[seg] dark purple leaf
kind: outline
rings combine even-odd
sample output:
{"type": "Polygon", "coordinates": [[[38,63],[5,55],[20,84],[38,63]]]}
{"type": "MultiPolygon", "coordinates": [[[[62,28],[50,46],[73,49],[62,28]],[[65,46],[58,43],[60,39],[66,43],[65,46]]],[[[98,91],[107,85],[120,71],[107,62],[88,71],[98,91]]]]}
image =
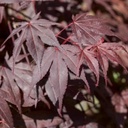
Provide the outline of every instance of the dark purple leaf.
{"type": "Polygon", "coordinates": [[[55,51],[53,47],[51,47],[47,48],[44,52],[44,53],[41,64],[41,68],[39,71],[39,68],[37,66],[34,68],[32,81],[32,85],[34,85],[41,79],[45,76],[49,69],[54,58],[55,51]]]}
{"type": "Polygon", "coordinates": [[[96,85],[98,85],[99,81],[99,65],[97,59],[95,57],[94,53],[90,51],[85,48],[82,52],[81,50],[81,54],[79,56],[79,62],[77,67],[78,71],[79,74],[80,65],[81,66],[83,64],[87,64],[87,65],[94,73],[97,79],[97,81],[96,85]]]}
{"type": "Polygon", "coordinates": [[[21,26],[13,30],[9,37],[6,39],[4,43],[10,38],[19,33],[20,31],[21,33],[18,37],[14,42],[14,46],[13,53],[14,60],[16,60],[16,58],[20,53],[22,44],[23,44],[25,41],[28,48],[28,50],[30,54],[33,58],[39,67],[40,67],[40,65],[44,49],[44,43],[52,46],[56,46],[60,48],[60,45],[55,35],[49,27],[52,25],[57,25],[57,23],[54,23],[43,19],[39,19],[38,21],[39,16],[39,12],[30,22],[27,22],[21,23],[21,26]]]}
{"type": "Polygon", "coordinates": [[[99,17],[88,15],[85,13],[81,13],[83,14],[79,14],[74,17],[73,18],[72,30],[74,34],[76,39],[77,39],[77,42],[85,46],[85,45],[89,44],[93,44],[98,42],[101,38],[102,37],[106,35],[114,35],[112,31],[110,29],[105,23],[105,20],[104,20],[99,17]]]}
{"type": "Polygon", "coordinates": [[[121,49],[124,50],[128,55],[127,51],[124,46],[116,43],[108,42],[106,43],[101,43],[98,47],[102,53],[103,54],[112,62],[116,62],[126,69],[126,68],[120,57],[117,52],[120,48],[121,49]]]}
{"type": "Polygon", "coordinates": [[[46,90],[47,93],[49,97],[53,103],[55,106],[55,104],[57,101],[58,99],[59,103],[59,106],[60,110],[61,110],[63,98],[64,95],[67,87],[68,77],[68,72],[67,67],[64,61],[63,60],[61,53],[57,50],[56,51],[54,57],[53,63],[50,69],[50,75],[48,80],[45,86],[46,90]]]}
{"type": "Polygon", "coordinates": [[[4,99],[4,98],[0,96],[0,119],[2,119],[3,123],[4,126],[5,124],[6,128],[13,128],[13,121],[11,112],[7,103],[4,99]]]}
{"type": "Polygon", "coordinates": [[[90,87],[88,82],[86,78],[84,69],[82,69],[80,74],[79,78],[83,80],[86,86],[85,89],[89,90],[90,92],[90,87]]]}
{"type": "Polygon", "coordinates": [[[105,82],[107,85],[107,76],[108,66],[109,66],[107,57],[103,54],[101,53],[99,49],[97,49],[97,58],[103,71],[105,82]]]}
{"type": "Polygon", "coordinates": [[[117,52],[120,48],[121,49],[124,50],[128,55],[127,51],[123,45],[111,42],[103,43],[103,39],[102,39],[94,45],[92,45],[88,46],[92,49],[89,50],[92,51],[96,54],[95,55],[97,58],[103,71],[104,76],[106,84],[107,84],[107,78],[108,64],[108,60],[109,60],[114,63],[115,62],[116,62],[122,66],[126,69],[126,68],[117,52]]]}
{"type": "Polygon", "coordinates": [[[8,93],[8,95],[11,97],[7,97],[6,100],[17,106],[17,107],[19,110],[20,112],[21,110],[21,96],[20,91],[14,80],[15,76],[14,78],[14,74],[10,71],[12,70],[7,69],[6,67],[2,67],[0,71],[1,71],[1,75],[3,78],[3,84],[1,88],[3,90],[8,93]]]}
{"type": "Polygon", "coordinates": [[[74,73],[77,74],[77,67],[78,61],[79,57],[78,59],[78,54],[80,51],[80,50],[77,46],[69,45],[62,45],[63,49],[64,47],[65,52],[63,54],[63,58],[65,62],[66,63],[68,68],[74,73]]]}

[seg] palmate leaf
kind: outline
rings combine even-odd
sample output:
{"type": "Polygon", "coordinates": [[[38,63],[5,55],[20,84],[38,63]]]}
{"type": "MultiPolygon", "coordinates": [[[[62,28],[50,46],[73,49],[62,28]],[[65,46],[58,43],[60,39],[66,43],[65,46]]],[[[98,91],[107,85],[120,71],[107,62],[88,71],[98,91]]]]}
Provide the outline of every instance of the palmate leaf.
{"type": "MultiPolygon", "coordinates": [[[[44,94],[43,93],[43,89],[40,87],[39,86],[37,90],[37,88],[33,88],[33,90],[31,92],[30,97],[28,97],[31,87],[32,75],[32,70],[31,65],[28,64],[24,62],[25,63],[21,62],[18,61],[20,61],[24,58],[25,58],[26,55],[22,55],[18,56],[15,66],[15,71],[14,69],[13,75],[14,75],[17,86],[20,88],[23,94],[23,102],[22,106],[25,107],[31,106],[35,105],[36,107],[37,101],[41,101],[39,100],[43,101],[50,109],[50,106],[48,102],[45,98],[44,94]]],[[[12,57],[8,59],[8,55],[6,58],[7,63],[10,68],[13,68],[13,59],[12,57]]],[[[7,98],[5,98],[9,101],[11,101],[11,97],[9,100],[8,98],[11,96],[6,95],[9,97],[7,98]]]]}
{"type": "MultiPolygon", "coordinates": [[[[14,128],[13,125],[13,121],[11,112],[7,103],[4,98],[0,96],[0,119],[2,120],[0,120],[3,126],[3,127],[8,128],[14,128]]],[[[0,89],[0,95],[1,93],[2,89],[1,91],[0,89]]],[[[4,95],[3,94],[3,96],[4,96],[4,95]]]]}
{"type": "Polygon", "coordinates": [[[50,47],[45,50],[41,65],[41,72],[40,70],[41,76],[37,76],[38,73],[39,75],[39,71],[37,66],[34,71],[32,84],[33,86],[34,87],[37,82],[45,76],[48,71],[49,70],[50,70],[50,74],[48,80],[45,85],[46,92],[53,104],[55,105],[58,100],[59,102],[59,107],[61,111],[63,97],[67,87],[68,77],[68,71],[67,66],[63,59],[63,53],[60,53],[62,52],[57,49],[59,48],[54,47],[50,47]]]}
{"type": "Polygon", "coordinates": [[[59,107],[61,111],[63,97],[65,93],[66,87],[67,89],[68,77],[68,69],[70,69],[75,75],[77,71],[78,58],[77,54],[81,51],[80,50],[77,46],[67,45],[62,45],[63,51],[60,50],[56,47],[48,47],[44,52],[44,53],[41,64],[41,68],[40,72],[37,66],[36,66],[33,73],[32,83],[33,87],[32,88],[34,87],[36,83],[40,81],[46,74],[48,71],[50,72],[49,77],[47,81],[45,86],[46,92],[48,95],[50,99],[53,103],[55,105],[58,100],[59,104],[59,107]],[[42,75],[39,75],[40,74],[42,75]]]}
{"type": "Polygon", "coordinates": [[[94,45],[91,46],[90,48],[91,48],[90,50],[95,52],[95,54],[100,65],[103,71],[104,76],[106,84],[107,84],[107,75],[108,67],[109,63],[108,65],[108,60],[110,60],[112,62],[116,62],[126,69],[126,68],[121,59],[117,53],[117,50],[121,49],[125,51],[126,52],[127,52],[125,48],[122,44],[111,42],[106,42],[105,44],[103,39],[102,39],[94,45]]]}
{"type": "MultiPolygon", "coordinates": [[[[36,98],[35,93],[33,97],[33,93],[37,91],[34,89],[31,91],[31,94],[29,93],[31,88],[32,72],[32,71],[28,65],[29,64],[23,63],[19,63],[15,65],[15,80],[18,86],[21,90],[23,94],[23,101],[22,106],[25,107],[31,106],[35,105],[35,100],[37,97],[36,98]],[[29,94],[29,98],[28,96],[29,94]]],[[[41,93],[38,94],[41,95],[41,93]]]]}
{"type": "MultiPolygon", "coordinates": [[[[36,65],[35,68],[33,72],[32,84],[34,85],[35,84],[41,79],[45,76],[48,71],[49,70],[52,63],[55,58],[54,59],[55,49],[52,47],[48,47],[50,48],[47,48],[44,52],[41,64],[41,70],[38,69],[36,65]]],[[[69,69],[75,74],[76,74],[77,70],[78,58],[77,54],[81,51],[80,50],[77,46],[69,45],[61,45],[63,49],[63,51],[60,51],[62,55],[62,57],[66,64],[69,69]]]]}
{"type": "Polygon", "coordinates": [[[44,53],[41,64],[41,68],[39,69],[37,65],[35,66],[32,77],[31,87],[29,89],[29,94],[30,94],[36,85],[37,83],[38,82],[45,76],[49,69],[54,59],[55,49],[52,47],[47,48],[44,52],[44,53]]]}
{"type": "Polygon", "coordinates": [[[73,73],[77,75],[77,66],[79,61],[78,58],[79,60],[78,54],[80,53],[80,49],[76,46],[70,45],[62,45],[62,46],[65,51],[63,54],[63,58],[67,66],[73,73]]]}
{"type": "Polygon", "coordinates": [[[106,86],[107,84],[107,74],[109,63],[108,64],[108,59],[104,54],[103,55],[99,49],[97,49],[98,53],[97,51],[97,58],[100,65],[103,71],[105,82],[106,86]]]}
{"type": "Polygon", "coordinates": [[[5,67],[1,67],[0,72],[0,77],[3,77],[3,80],[1,84],[2,84],[2,85],[1,89],[6,92],[9,96],[6,97],[6,100],[11,103],[17,106],[18,109],[21,113],[21,96],[20,91],[14,80],[15,77],[11,70],[5,67]]]}
{"type": "MultiPolygon", "coordinates": [[[[99,81],[99,65],[97,60],[93,51],[88,50],[88,48],[83,49],[85,50],[81,50],[81,53],[79,55],[79,62],[77,66],[77,70],[78,74],[80,70],[79,70],[81,65],[84,64],[86,64],[94,73],[97,79],[96,87],[98,85],[99,81]]],[[[83,76],[85,75],[80,76],[83,78],[85,78],[83,76]]],[[[88,87],[88,83],[85,81],[87,85],[88,87]]]]}
{"type": "Polygon", "coordinates": [[[32,82],[32,85],[34,85],[44,77],[48,71],[51,65],[54,58],[54,52],[55,52],[53,47],[51,47],[47,48],[44,52],[44,54],[42,59],[40,71],[39,69],[36,65],[33,72],[32,82]]]}
{"type": "MultiPolygon", "coordinates": [[[[85,90],[86,88],[89,92],[90,91],[90,87],[88,82],[86,78],[85,69],[84,71],[83,67],[80,73],[79,79],[83,80],[86,86],[85,85],[85,90]]],[[[97,82],[97,84],[98,84],[98,83],[97,82]]]]}
{"type": "Polygon", "coordinates": [[[28,50],[30,54],[38,65],[39,66],[40,66],[40,62],[43,54],[44,47],[44,43],[49,45],[51,46],[55,46],[60,47],[59,43],[57,39],[54,34],[49,28],[52,25],[57,25],[57,23],[55,23],[42,19],[38,19],[40,13],[39,13],[29,22],[27,22],[21,23],[21,26],[13,30],[9,37],[5,40],[5,42],[10,38],[19,33],[20,31],[21,33],[15,41],[14,43],[13,56],[15,61],[20,52],[22,44],[23,44],[25,41],[28,48],[28,50]]]}
{"type": "Polygon", "coordinates": [[[74,38],[78,41],[77,42],[85,46],[85,45],[89,44],[93,44],[99,41],[101,37],[105,36],[106,35],[110,35],[110,36],[114,35],[114,34],[107,25],[106,25],[104,20],[99,17],[88,15],[85,14],[87,13],[81,13],[83,14],[78,14],[74,17],[73,18],[72,26],[72,30],[74,34],[75,37],[72,38],[74,38]]]}
{"type": "Polygon", "coordinates": [[[68,72],[67,67],[64,61],[63,60],[62,55],[57,49],[55,52],[53,63],[50,69],[50,75],[48,81],[45,86],[46,87],[46,91],[49,97],[52,101],[55,106],[55,104],[58,99],[59,103],[59,107],[61,111],[63,97],[65,93],[67,87],[68,77],[68,72]]]}
{"type": "Polygon", "coordinates": [[[58,100],[59,102],[59,106],[61,111],[63,96],[67,87],[68,75],[68,69],[72,71],[78,77],[84,81],[88,89],[89,89],[89,85],[85,75],[84,69],[79,73],[77,75],[77,68],[79,72],[79,70],[81,65],[86,63],[91,70],[95,73],[97,80],[97,84],[98,86],[99,76],[99,67],[97,59],[96,61],[96,56],[94,56],[93,52],[89,51],[90,50],[85,49],[82,52],[83,53],[79,59],[79,56],[81,52],[81,51],[79,47],[78,46],[66,45],[62,45],[63,51],[58,50],[56,47],[48,47],[44,52],[44,53],[41,64],[41,69],[40,71],[36,65],[33,73],[32,84],[32,86],[30,87],[34,88],[36,84],[37,83],[45,76],[48,71],[50,72],[48,79],[45,85],[46,92],[53,103],[55,105],[58,100]],[[39,75],[40,74],[42,75],[39,75]]]}

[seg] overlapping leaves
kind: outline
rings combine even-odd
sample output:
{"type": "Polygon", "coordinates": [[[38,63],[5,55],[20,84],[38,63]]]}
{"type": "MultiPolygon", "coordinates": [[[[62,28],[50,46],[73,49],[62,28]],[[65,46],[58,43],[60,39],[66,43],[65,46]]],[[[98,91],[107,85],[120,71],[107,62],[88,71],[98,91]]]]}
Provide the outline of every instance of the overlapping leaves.
{"type": "Polygon", "coordinates": [[[27,47],[30,54],[38,65],[39,67],[41,59],[43,55],[44,45],[45,44],[47,44],[51,46],[55,46],[60,47],[59,44],[59,43],[53,32],[51,31],[49,27],[52,25],[56,25],[58,23],[54,23],[43,19],[38,19],[39,17],[39,13],[29,22],[27,22],[21,23],[20,27],[17,28],[12,31],[12,32],[5,42],[10,38],[16,35],[20,32],[22,32],[21,33],[15,41],[14,43],[13,56],[15,61],[17,57],[20,53],[21,49],[23,43],[26,42],[27,47]]]}
{"type": "Polygon", "coordinates": [[[94,73],[97,79],[97,84],[95,85],[98,85],[99,77],[99,63],[103,71],[104,77],[107,84],[107,76],[108,64],[109,66],[108,60],[110,60],[112,62],[116,62],[123,66],[125,69],[125,67],[122,62],[116,51],[118,49],[123,49],[127,54],[127,52],[124,46],[123,45],[111,42],[106,42],[104,43],[103,37],[105,37],[105,35],[115,36],[115,34],[111,31],[109,26],[105,24],[105,20],[101,19],[98,17],[87,15],[85,13],[79,14],[74,17],[73,16],[73,21],[71,26],[72,28],[73,33],[71,36],[71,41],[74,41],[80,48],[81,49],[79,55],[79,62],[77,66],[78,73],[80,68],[80,67],[82,64],[86,64],[94,73]]]}
{"type": "MultiPolygon", "coordinates": [[[[21,8],[25,8],[24,7],[26,4],[27,6],[31,3],[29,2],[38,1],[44,1],[42,0],[0,0],[0,4],[9,4],[20,3],[21,8]]],[[[2,20],[3,19],[4,11],[4,7],[0,6],[0,24],[2,20]]]]}
{"type": "MultiPolygon", "coordinates": [[[[72,28],[75,39],[75,43],[79,44],[78,46],[68,45],[60,45],[57,39],[54,34],[49,28],[51,25],[55,25],[57,24],[43,19],[38,19],[39,15],[38,13],[29,23],[22,23],[21,26],[15,29],[8,38],[12,37],[17,33],[21,32],[21,33],[14,43],[13,58],[14,56],[15,60],[20,53],[21,46],[25,41],[30,54],[36,62],[37,66],[35,68],[33,73],[32,84],[30,91],[34,88],[37,83],[46,75],[49,70],[50,73],[48,79],[45,85],[46,92],[49,97],[55,106],[57,101],[59,101],[59,107],[62,108],[62,102],[64,94],[68,84],[68,69],[72,71],[75,74],[82,79],[89,88],[89,85],[84,74],[84,70],[80,71],[81,65],[86,64],[94,73],[97,79],[96,85],[100,84],[99,83],[99,63],[102,69],[106,82],[107,80],[108,60],[115,61],[122,65],[120,58],[118,56],[114,50],[116,45],[109,43],[106,50],[103,50],[106,48],[105,43],[101,43],[102,41],[102,36],[109,35],[114,35],[103,21],[96,17],[92,16],[88,16],[85,14],[76,15],[73,19],[72,28]],[[49,44],[47,45],[51,46],[46,49],[44,48],[44,44],[49,44]],[[109,48],[114,45],[115,47],[109,48]]],[[[117,45],[121,48],[122,46],[117,45]]]]}
{"type": "Polygon", "coordinates": [[[1,84],[0,93],[0,117],[3,121],[3,125],[4,125],[9,128],[9,127],[13,128],[13,121],[12,117],[11,112],[7,103],[7,101],[17,106],[18,109],[21,113],[21,96],[20,91],[17,85],[14,80],[14,75],[11,71],[11,70],[6,67],[2,67],[4,66],[0,67],[0,79],[1,77],[0,86],[1,84]]]}
{"type": "MultiPolygon", "coordinates": [[[[121,60],[116,51],[118,49],[123,49],[125,52],[125,48],[120,44],[108,42],[103,43],[105,42],[101,39],[106,35],[115,35],[110,30],[107,25],[105,25],[103,20],[94,16],[89,16],[85,14],[81,14],[77,15],[73,18],[72,26],[71,43],[69,44],[60,45],[59,41],[53,32],[49,27],[53,25],[58,25],[58,24],[43,19],[39,19],[39,13],[30,21],[21,23],[20,26],[13,30],[9,37],[7,38],[5,42],[10,38],[16,35],[18,36],[14,42],[13,57],[14,63],[15,63],[20,54],[23,43],[27,43],[26,44],[28,51],[36,63],[33,67],[34,67],[33,73],[31,69],[31,75],[28,75],[29,73],[21,71],[21,69],[16,69],[19,68],[17,63],[15,66],[14,75],[9,68],[5,67],[1,67],[0,77],[2,78],[1,82],[2,88],[1,86],[2,91],[1,94],[5,93],[8,95],[2,100],[6,100],[17,106],[20,111],[21,100],[20,94],[18,86],[20,87],[24,94],[23,95],[31,96],[34,99],[39,100],[32,95],[28,95],[35,89],[38,82],[44,78],[46,74],[48,75],[45,85],[41,85],[39,93],[40,93],[39,98],[44,97],[42,99],[49,107],[49,104],[43,94],[44,90],[54,105],[58,104],[61,112],[62,108],[63,98],[67,88],[68,84],[69,77],[69,72],[71,72],[79,78],[83,80],[89,89],[90,89],[88,81],[87,82],[84,68],[80,69],[82,65],[87,65],[90,70],[95,74],[96,78],[96,85],[99,85],[100,65],[103,72],[106,83],[107,83],[107,76],[108,64],[109,66],[108,60],[115,62],[115,61],[120,64],[125,68],[121,60]],[[28,83],[24,79],[24,77],[30,78],[28,83]],[[31,86],[25,86],[29,83],[31,83],[31,86]],[[20,79],[15,76],[19,74],[20,79]],[[47,47],[44,45],[47,44],[47,47]]],[[[24,103],[24,106],[30,106],[34,104],[27,103],[29,104],[24,103]]],[[[7,122],[9,120],[2,116],[7,122]]],[[[0,111],[2,111],[3,107],[0,107],[0,111]]],[[[7,123],[11,126],[10,122],[7,123]]],[[[26,62],[25,66],[28,65],[26,62]]],[[[19,65],[24,63],[19,63],[19,65]]],[[[5,104],[6,107],[5,101],[3,101],[5,104]]]]}
{"type": "Polygon", "coordinates": [[[107,83],[107,76],[108,64],[108,60],[110,60],[112,62],[116,62],[126,69],[120,57],[117,52],[119,49],[125,50],[123,51],[127,53],[126,49],[125,48],[122,44],[119,44],[111,42],[105,42],[104,44],[102,39],[101,41],[100,41],[97,43],[95,48],[93,49],[95,49],[97,54],[97,58],[100,64],[103,71],[104,77],[107,83]]]}
{"type": "Polygon", "coordinates": [[[2,127],[13,128],[13,123],[12,114],[11,113],[8,105],[4,98],[5,95],[6,97],[6,93],[5,93],[1,90],[0,89],[0,94],[2,94],[2,96],[0,96],[0,116],[1,124],[4,126],[2,127]]]}
{"type": "Polygon", "coordinates": [[[8,97],[5,97],[7,98],[5,99],[13,104],[15,104],[19,110],[20,112],[21,110],[20,106],[21,108],[21,98],[20,91],[14,80],[15,77],[11,70],[7,69],[9,68],[4,67],[0,67],[0,77],[3,78],[0,84],[2,84],[2,85],[1,89],[5,91],[7,94],[8,92],[8,97]]]}
{"type": "MultiPolygon", "coordinates": [[[[33,75],[32,84],[33,86],[41,79],[45,76],[48,71],[50,72],[48,79],[45,85],[46,92],[49,97],[53,103],[55,105],[58,100],[59,102],[59,107],[61,111],[63,97],[65,93],[68,83],[68,68],[74,72],[76,72],[77,63],[76,62],[78,61],[77,58],[73,52],[67,50],[69,49],[68,45],[63,45],[63,52],[56,47],[50,47],[45,50],[42,60],[41,65],[41,71],[38,70],[38,67],[35,67],[34,73],[33,75]],[[41,76],[40,76],[36,74],[41,74],[41,76]],[[74,55],[74,59],[73,57],[74,55]]],[[[75,47],[74,48],[75,50],[75,47]]]]}

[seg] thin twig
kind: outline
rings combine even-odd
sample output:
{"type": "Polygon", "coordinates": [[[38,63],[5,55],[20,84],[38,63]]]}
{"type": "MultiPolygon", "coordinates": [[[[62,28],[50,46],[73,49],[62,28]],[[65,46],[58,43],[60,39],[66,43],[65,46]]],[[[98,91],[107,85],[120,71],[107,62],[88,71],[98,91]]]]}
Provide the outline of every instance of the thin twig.
{"type": "MultiPolygon", "coordinates": [[[[31,18],[23,13],[21,11],[14,9],[13,7],[10,6],[7,6],[7,8],[8,8],[20,14],[23,16],[28,19],[31,20],[31,18]]],[[[6,6],[5,6],[6,7],[6,6]]]]}

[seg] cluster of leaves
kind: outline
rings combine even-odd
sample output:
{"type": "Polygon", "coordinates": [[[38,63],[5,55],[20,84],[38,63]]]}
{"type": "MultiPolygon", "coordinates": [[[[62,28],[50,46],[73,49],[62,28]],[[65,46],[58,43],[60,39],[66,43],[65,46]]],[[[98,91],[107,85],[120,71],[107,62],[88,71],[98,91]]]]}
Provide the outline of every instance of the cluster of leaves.
{"type": "MultiPolygon", "coordinates": [[[[63,105],[64,96],[70,85],[70,82],[75,79],[80,80],[84,83],[84,89],[88,91],[88,92],[92,92],[91,87],[92,86],[87,77],[88,73],[86,67],[90,70],[89,74],[92,74],[92,79],[94,86],[98,87],[100,79],[101,74],[104,78],[106,86],[108,82],[107,76],[107,72],[109,67],[109,60],[113,63],[120,64],[125,70],[126,68],[121,58],[117,52],[121,50],[127,54],[127,50],[123,44],[108,40],[107,36],[116,38],[118,35],[113,32],[105,20],[98,16],[87,15],[86,13],[82,13],[72,16],[72,21],[65,26],[63,24],[40,18],[40,13],[38,13],[31,19],[23,19],[22,22],[18,22],[18,25],[13,21],[18,27],[10,26],[10,34],[2,44],[1,43],[0,52],[3,52],[6,47],[7,43],[12,40],[14,46],[13,47],[12,55],[8,55],[8,52],[4,57],[4,62],[1,63],[0,68],[0,119],[3,126],[12,128],[14,127],[12,115],[10,109],[14,104],[18,110],[18,111],[22,116],[22,108],[25,107],[38,106],[39,101],[43,101],[49,109],[51,106],[51,102],[57,109],[58,114],[61,116],[64,111],[65,104],[63,105]],[[66,37],[62,35],[66,31],[66,37]],[[56,32],[54,28],[58,28],[56,32]]],[[[21,6],[24,6],[23,2],[26,4],[31,0],[26,0],[25,2],[21,0],[18,1],[14,0],[0,0],[0,21],[2,22],[3,17],[6,13],[11,14],[3,9],[7,9],[11,8],[15,2],[22,3],[21,6]],[[10,4],[6,6],[5,4],[10,4]]],[[[26,126],[30,127],[36,127],[40,128],[48,126],[48,122],[37,122],[37,126],[31,124],[31,122],[26,126]]],[[[95,0],[96,3],[103,5],[108,9],[113,16],[116,16],[113,12],[109,7],[106,2],[102,2],[101,0],[95,0]]],[[[51,123],[51,126],[56,124],[57,119],[51,123]]],[[[34,4],[36,0],[32,0],[34,4]]],[[[88,3],[91,5],[92,2],[88,3]]]]}

